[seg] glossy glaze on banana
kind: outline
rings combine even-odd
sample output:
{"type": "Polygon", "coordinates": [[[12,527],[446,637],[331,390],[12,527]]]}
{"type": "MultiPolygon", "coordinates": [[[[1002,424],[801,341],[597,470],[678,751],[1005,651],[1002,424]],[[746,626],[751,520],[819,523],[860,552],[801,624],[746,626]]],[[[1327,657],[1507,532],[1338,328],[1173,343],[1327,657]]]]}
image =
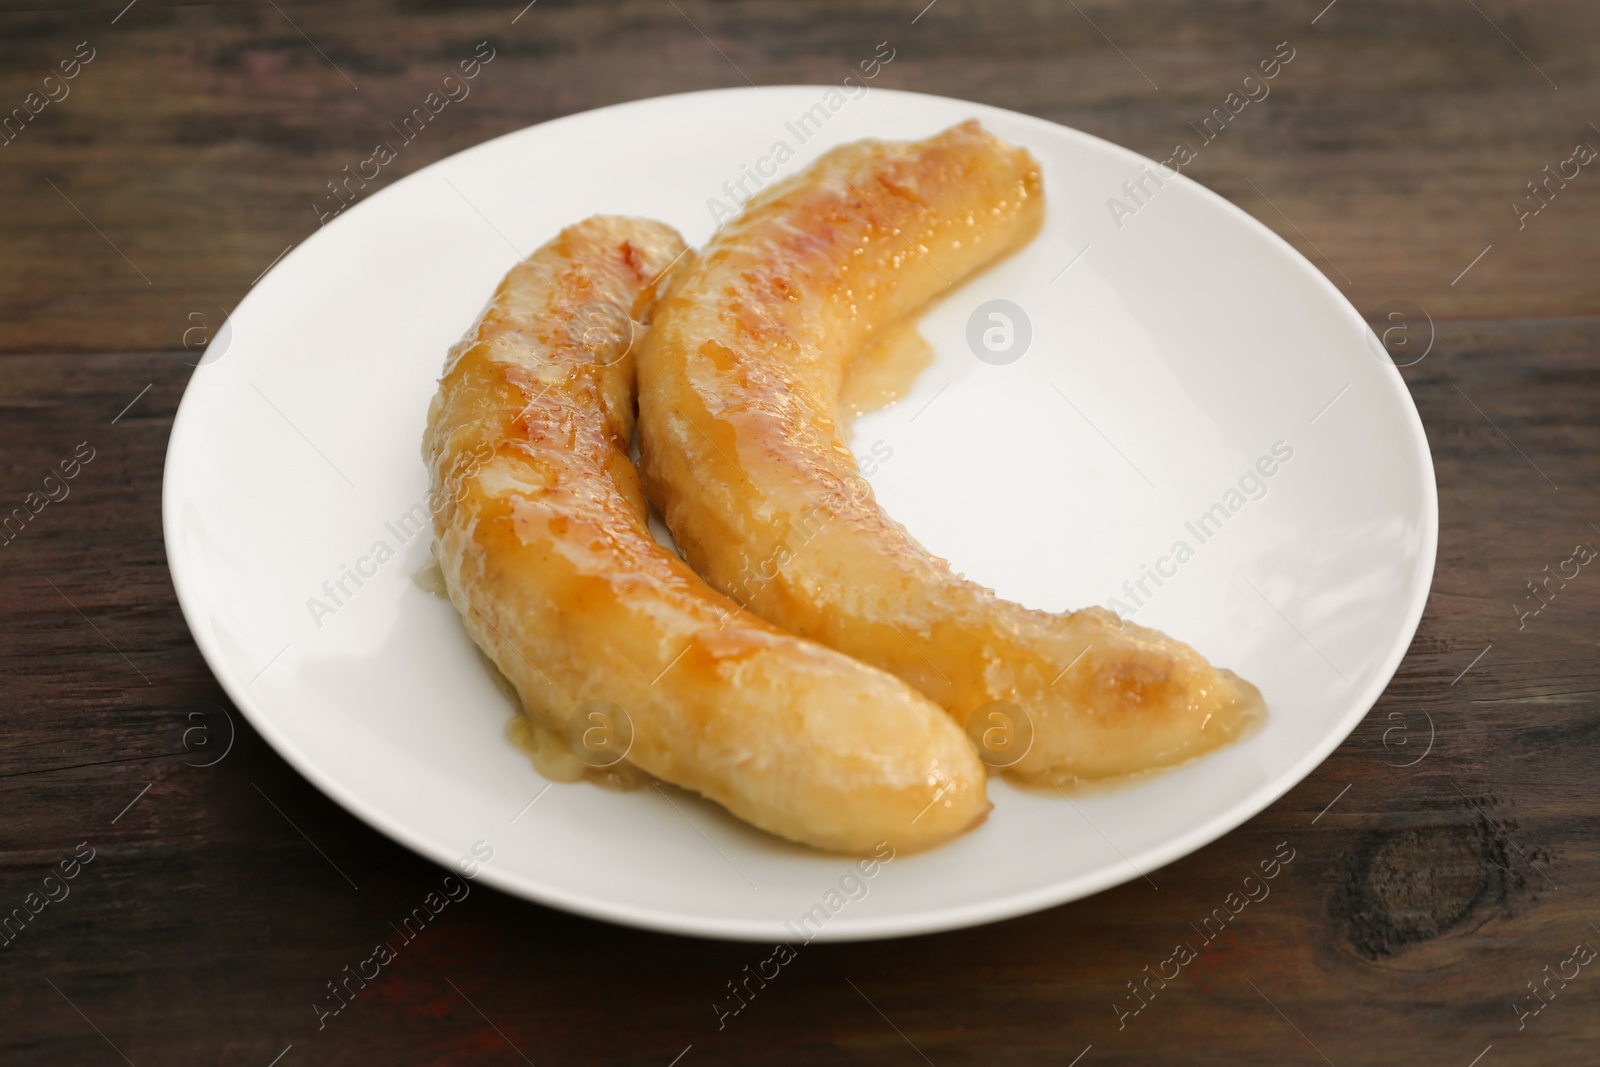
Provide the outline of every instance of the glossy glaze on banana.
{"type": "Polygon", "coordinates": [[[576,706],[596,699],[623,709],[634,731],[627,760],[656,777],[703,794],[762,829],[823,849],[864,853],[883,841],[907,850],[938,843],[981,820],[988,809],[983,768],[963,734],[933,703],[891,675],[779,630],[715,592],[647,531],[645,501],[628,450],[634,419],[634,352],[627,339],[645,330],[655,280],[685,252],[671,228],[644,220],[598,217],[569,228],[510,271],[474,329],[453,349],[430,413],[424,448],[437,501],[435,550],[451,597],[473,638],[514,685],[526,712],[559,731],[576,706]]]}
{"type": "Polygon", "coordinates": [[[1255,687],[1210,665],[1190,647],[1097,608],[1059,615],[1023,608],[956,574],[877,507],[838,431],[840,385],[849,361],[952,286],[1031,239],[1043,219],[1039,167],[1027,152],[998,141],[971,121],[916,144],[865,142],[833,150],[805,172],[758,195],[723,228],[661,298],[639,364],[641,469],[648,489],[688,560],[717,588],[779,625],[888,670],[925,692],[992,746],[991,762],[1024,777],[1055,781],[1112,777],[1180,762],[1238,736],[1261,707],[1255,687]]]}

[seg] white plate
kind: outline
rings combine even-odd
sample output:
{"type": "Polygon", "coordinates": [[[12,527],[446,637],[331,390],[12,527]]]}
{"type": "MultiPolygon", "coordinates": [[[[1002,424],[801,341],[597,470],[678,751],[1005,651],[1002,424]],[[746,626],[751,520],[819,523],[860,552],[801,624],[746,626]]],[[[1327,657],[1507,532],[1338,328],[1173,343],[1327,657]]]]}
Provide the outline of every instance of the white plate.
{"type": "Polygon", "coordinates": [[[481,840],[494,850],[482,880],[541,903],[616,922],[693,935],[794,942],[801,915],[821,940],[874,938],[956,928],[1046,908],[1151,872],[1241,824],[1302,779],[1357,725],[1397,668],[1422,613],[1436,554],[1437,506],[1430,452],[1405,386],[1352,305],[1298,253],[1245,213],[1183,176],[1148,182],[1137,206],[1121,187],[1149,161],[1104,141],[1039,119],[972,103],[878,89],[854,100],[820,86],[700,92],[606,108],[515,132],[432,165],[358,203],[297,247],[251,290],[189,384],[170,439],[164,494],[165,541],[179,599],[200,648],[239,709],[292,765],[347,809],[421,854],[450,865],[481,840]],[[473,320],[505,270],[568,223],[600,211],[662,218],[697,245],[709,237],[724,184],[773,167],[779,141],[795,154],[778,173],[790,175],[831,146],[865,137],[919,138],[973,116],[1043,162],[1049,221],[1028,249],[946,299],[922,323],[939,356],[907,399],[858,423],[857,454],[893,452],[870,477],[886,509],[967,575],[1033,607],[1060,610],[1122,598],[1147,563],[1170,573],[1135,613],[1259,684],[1271,706],[1267,726],[1244,743],[1135,786],[1064,800],[991,784],[995,810],[982,828],[930,853],[899,857],[860,881],[850,860],[811,853],[757,833],[699,799],[545,783],[504,736],[512,709],[490,680],[450,606],[412,582],[429,559],[428,536],[401,537],[396,521],[426,496],[419,436],[446,350],[473,320]],[[965,337],[975,307],[1001,297],[1025,309],[1032,340],[1023,357],[1002,366],[976,359],[965,337]],[[315,617],[309,602],[348,565],[375,571],[332,614],[315,617]],[[1279,441],[1289,450],[1256,500],[1227,493],[1279,441]],[[1185,525],[1216,504],[1241,504],[1203,544],[1185,525]],[[360,564],[383,541],[396,558],[360,564]],[[1161,560],[1183,539],[1193,558],[1161,560]],[[1138,209],[1114,219],[1108,197],[1138,209]]]}

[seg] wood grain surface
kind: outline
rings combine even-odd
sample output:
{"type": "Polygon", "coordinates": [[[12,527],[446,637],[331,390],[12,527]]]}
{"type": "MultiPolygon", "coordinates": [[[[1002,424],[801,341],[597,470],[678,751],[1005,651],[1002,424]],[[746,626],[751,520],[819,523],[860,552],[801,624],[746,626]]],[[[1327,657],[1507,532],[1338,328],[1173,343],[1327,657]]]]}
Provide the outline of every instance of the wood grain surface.
{"type": "Polygon", "coordinates": [[[85,4],[40,1],[0,9],[0,117],[22,107],[0,152],[0,512],[21,504],[60,463],[82,457],[65,498],[48,503],[0,553],[0,914],[57,894],[0,946],[0,1061],[9,1064],[921,1064],[1581,1064],[1600,1057],[1600,971],[1570,962],[1580,941],[1600,947],[1600,837],[1593,781],[1600,744],[1600,578],[1585,570],[1531,617],[1526,583],[1600,536],[1600,174],[1588,165],[1520,220],[1513,204],[1584,141],[1600,149],[1600,13],[1591,0],[1109,2],[580,2],[85,4]],[[1029,917],[949,935],[809,948],[721,1030],[712,1004],[764,948],[653,935],[582,920],[476,886],[321,1030],[312,1005],[442,873],[345,813],[283,763],[230,709],[179,615],[161,544],[160,493],[165,442],[189,372],[180,339],[190,311],[232,307],[279,254],[313,232],[325,187],[481,40],[497,50],[469,97],[443,111],[368,192],[466,146],[550,118],[624,100],[715,86],[833,81],[881,40],[897,50],[879,84],[978,100],[1061,121],[1162,159],[1280,41],[1297,53],[1272,90],[1207,147],[1189,171],[1301,248],[1365,313],[1404,298],[1427,310],[1437,334],[1427,359],[1404,370],[1437,463],[1442,528],[1434,588],[1410,654],[1368,718],[1323,766],[1255,820],[1150,878],[1029,917]],[[1133,991],[1258,862],[1293,850],[1269,897],[1251,905],[1172,982],[1133,991]],[[61,64],[93,52],[64,83],[61,64]]]}

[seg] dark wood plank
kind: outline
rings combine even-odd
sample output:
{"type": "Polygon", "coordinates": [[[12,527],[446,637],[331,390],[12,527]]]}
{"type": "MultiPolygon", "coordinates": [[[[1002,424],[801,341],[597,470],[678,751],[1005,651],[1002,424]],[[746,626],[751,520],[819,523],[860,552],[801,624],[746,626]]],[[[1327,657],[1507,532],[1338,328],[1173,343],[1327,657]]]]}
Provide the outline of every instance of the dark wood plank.
{"type": "Polygon", "coordinates": [[[112,25],[118,7],[0,13],[0,107],[15,107],[85,40],[96,58],[0,152],[0,316],[7,324],[0,352],[120,351],[172,346],[191,305],[234,305],[269,262],[318,226],[314,205],[345,166],[357,163],[481,40],[497,51],[465,99],[447,107],[365,192],[486,138],[574,111],[663,93],[718,86],[836,81],[882,40],[896,51],[876,84],[976,99],[1068,123],[1165,160],[1181,140],[1200,151],[1188,173],[1244,206],[1302,249],[1365,310],[1404,296],[1442,316],[1600,313],[1600,179],[1583,170],[1521,231],[1511,206],[1542,167],[1566,160],[1580,139],[1600,145],[1589,106],[1600,83],[1600,39],[1588,0],[1527,4],[1433,0],[1397,8],[1370,0],[1342,0],[1312,26],[1313,2],[1232,0],[1182,18],[1153,3],[1091,3],[1080,8],[942,0],[912,24],[916,3],[720,3],[638,0],[600,5],[541,1],[513,24],[521,4],[374,3],[181,5],[142,0],[112,25]],[[1207,145],[1192,131],[1282,41],[1295,53],[1265,97],[1207,145]],[[1489,244],[1495,248],[1456,286],[1450,283],[1489,244]]]}
{"type": "Polygon", "coordinates": [[[265,1064],[292,1042],[294,1062],[517,1063],[479,1009],[534,1062],[665,1063],[692,1043],[692,1063],[917,1062],[908,1039],[937,1064],[1066,1062],[1091,1043],[1090,1063],[1320,1062],[1306,1037],[1334,1062],[1468,1062],[1492,1042],[1495,1064],[1581,1062],[1593,1037],[1600,986],[1577,980],[1519,1035],[1511,1003],[1585,938],[1599,858],[1586,782],[1596,751],[1600,589],[1586,572],[1522,629],[1510,605],[1525,581],[1594,530],[1600,318],[1443,326],[1429,358],[1405,371],[1435,449],[1444,526],[1435,589],[1411,654],[1366,723],[1308,780],[1247,826],[1163,871],[1085,901],[985,929],[879,944],[810,947],[722,1030],[712,1004],[766,949],[638,933],[577,919],[478,888],[405,952],[386,977],[320,1030],[311,1005],[442,873],[356,822],[280,762],[244,724],[221,763],[182,730],[199,721],[221,742],[224,718],[186,719],[186,709],[226,704],[186,633],[160,560],[159,457],[185,371],[162,354],[7,359],[1,400],[18,432],[8,483],[87,437],[98,449],[71,492],[3,551],[6,739],[0,782],[0,892],[14,905],[83,840],[98,851],[61,903],[49,905],[0,956],[1,1052],[18,1063],[117,1062],[63,993],[134,1061],[265,1064]],[[1114,1006],[1181,941],[1284,841],[1295,853],[1267,899],[1250,907],[1120,1031],[1114,1006]],[[113,426],[108,419],[149,382],[154,386],[113,426]]]}

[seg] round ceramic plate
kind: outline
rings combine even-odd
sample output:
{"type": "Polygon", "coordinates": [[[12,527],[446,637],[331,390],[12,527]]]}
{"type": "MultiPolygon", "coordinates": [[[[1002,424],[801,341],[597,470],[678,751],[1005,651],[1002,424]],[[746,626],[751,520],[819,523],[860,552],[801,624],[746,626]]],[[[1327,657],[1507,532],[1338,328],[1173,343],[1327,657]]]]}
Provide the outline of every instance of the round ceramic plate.
{"type": "Polygon", "coordinates": [[[179,599],[201,651],[240,710],[292,765],[339,803],[384,833],[442,864],[493,849],[481,880],[556,908],[661,931],[740,939],[861,939],[946,930],[1047,908],[1150,873],[1246,821],[1311,772],[1362,719],[1397,668],[1422,613],[1435,559],[1438,504],[1425,434],[1397,370],[1358,313],[1320,272],[1264,226],[1201,186],[1106,141],[1032,117],[941,97],[817,86],[701,92],[605,108],[516,132],[436,163],[347,208],[257,281],[192,377],[171,434],[164,491],[166,546],[179,599]],[[992,780],[993,813],[982,827],[933,851],[869,865],[777,841],[688,794],[546,783],[505,736],[513,713],[449,606],[413,580],[430,562],[420,435],[446,350],[472,322],[506,269],[568,224],[596,212],[657,217],[700,245],[743,198],[844,141],[920,138],[972,117],[1041,160],[1048,222],[1027,249],[943,299],[920,325],[938,356],[904,400],[858,421],[853,444],[885,509],[964,574],[1032,607],[1057,611],[1100,603],[1176,636],[1261,686],[1271,709],[1264,728],[1240,744],[1137,784],[1067,797],[1029,793],[992,780]]]}

